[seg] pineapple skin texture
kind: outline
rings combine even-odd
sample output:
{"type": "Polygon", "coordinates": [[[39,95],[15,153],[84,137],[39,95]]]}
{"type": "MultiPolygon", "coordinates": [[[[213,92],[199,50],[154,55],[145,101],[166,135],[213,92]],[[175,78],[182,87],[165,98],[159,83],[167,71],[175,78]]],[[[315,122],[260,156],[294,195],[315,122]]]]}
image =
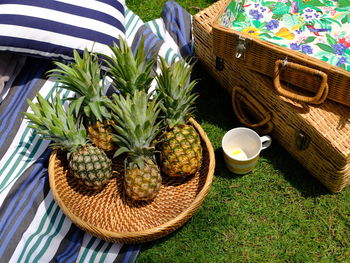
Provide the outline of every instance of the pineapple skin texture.
{"type": "Polygon", "coordinates": [[[94,145],[108,153],[115,151],[117,147],[112,138],[112,136],[113,130],[111,125],[115,122],[111,120],[107,120],[103,122],[97,121],[95,124],[87,126],[88,135],[94,145]]]}
{"type": "Polygon", "coordinates": [[[85,186],[90,189],[95,190],[101,190],[109,181],[113,177],[112,168],[112,162],[107,156],[104,151],[94,146],[90,145],[87,145],[83,147],[72,153],[69,159],[69,165],[71,174],[77,179],[79,183],[85,186]]]}
{"type": "Polygon", "coordinates": [[[202,163],[202,148],[200,140],[200,137],[196,131],[193,126],[186,124],[181,124],[176,126],[168,132],[165,132],[160,148],[161,152],[161,163],[162,171],[169,176],[176,177],[182,177],[191,175],[196,173],[199,169],[202,163]]]}
{"type": "Polygon", "coordinates": [[[125,174],[124,187],[126,195],[130,198],[134,200],[140,200],[149,201],[155,198],[158,193],[160,189],[162,178],[158,167],[152,159],[148,158],[145,161],[143,168],[139,168],[136,164],[131,165],[131,169],[126,169],[125,174]]]}

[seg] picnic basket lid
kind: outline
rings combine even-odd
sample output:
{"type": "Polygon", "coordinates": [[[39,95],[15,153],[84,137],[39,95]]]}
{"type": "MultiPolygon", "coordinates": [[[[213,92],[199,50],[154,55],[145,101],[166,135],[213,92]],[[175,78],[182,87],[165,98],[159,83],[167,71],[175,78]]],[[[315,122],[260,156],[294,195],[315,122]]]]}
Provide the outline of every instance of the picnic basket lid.
{"type": "Polygon", "coordinates": [[[350,106],[350,72],[345,69],[300,51],[294,50],[286,46],[279,45],[256,36],[221,25],[220,20],[221,16],[225,11],[231,0],[220,0],[215,3],[212,10],[201,13],[195,18],[199,19],[199,15],[209,22],[212,32],[212,53],[216,56],[232,62],[237,63],[245,67],[273,78],[275,79],[274,84],[276,90],[279,94],[297,101],[315,104],[323,103],[325,99],[329,99],[345,105],[350,106]],[[288,91],[281,86],[280,79],[299,88],[288,91]]]}

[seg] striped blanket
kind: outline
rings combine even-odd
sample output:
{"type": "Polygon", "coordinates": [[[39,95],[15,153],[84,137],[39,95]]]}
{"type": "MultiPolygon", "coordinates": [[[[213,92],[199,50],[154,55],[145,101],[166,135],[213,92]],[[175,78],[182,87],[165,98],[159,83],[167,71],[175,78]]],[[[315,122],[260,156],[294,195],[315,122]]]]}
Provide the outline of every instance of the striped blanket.
{"type": "MultiPolygon", "coordinates": [[[[47,170],[50,153],[49,142],[41,140],[27,125],[22,113],[28,111],[28,105],[25,98],[33,99],[38,91],[44,98],[50,98],[52,94],[58,92],[62,98],[72,95],[61,89],[54,79],[46,79],[45,74],[53,65],[51,61],[32,57],[26,57],[24,65],[0,105],[0,262],[134,262],[140,250],[140,245],[127,245],[111,243],[104,241],[84,232],[73,224],[62,212],[54,200],[50,190],[47,170]]],[[[177,4],[170,0],[165,5],[160,18],[145,24],[132,10],[126,9],[126,35],[128,43],[135,48],[143,35],[146,40],[146,48],[162,56],[170,63],[178,58],[190,56],[192,52],[191,33],[191,16],[177,4]]]]}

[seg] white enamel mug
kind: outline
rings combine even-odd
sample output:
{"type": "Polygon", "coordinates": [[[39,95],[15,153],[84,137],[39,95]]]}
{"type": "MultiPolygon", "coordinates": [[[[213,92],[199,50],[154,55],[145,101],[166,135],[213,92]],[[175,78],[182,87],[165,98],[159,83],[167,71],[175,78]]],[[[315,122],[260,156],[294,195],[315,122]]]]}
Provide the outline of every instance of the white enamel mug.
{"type": "Polygon", "coordinates": [[[271,144],[271,137],[267,135],[263,136],[259,136],[254,130],[247,128],[243,127],[239,127],[230,130],[225,134],[222,140],[222,146],[224,157],[225,163],[228,169],[232,172],[236,174],[244,174],[248,173],[254,169],[258,161],[261,150],[268,148],[271,144]]]}

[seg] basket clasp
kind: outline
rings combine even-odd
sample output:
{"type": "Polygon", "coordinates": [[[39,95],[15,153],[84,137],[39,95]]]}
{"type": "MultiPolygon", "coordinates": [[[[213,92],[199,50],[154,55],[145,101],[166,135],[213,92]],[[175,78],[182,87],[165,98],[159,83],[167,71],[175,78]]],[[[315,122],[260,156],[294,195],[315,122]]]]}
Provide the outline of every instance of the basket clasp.
{"type": "Polygon", "coordinates": [[[246,38],[241,36],[239,36],[238,41],[236,48],[236,52],[235,57],[238,59],[245,60],[246,54],[251,44],[251,40],[250,38],[246,38]]]}
{"type": "Polygon", "coordinates": [[[218,71],[222,71],[224,68],[224,59],[220,58],[221,57],[216,57],[215,67],[218,71]]]}
{"type": "Polygon", "coordinates": [[[296,145],[299,151],[300,150],[306,150],[309,146],[311,140],[309,136],[304,132],[300,130],[301,131],[297,131],[296,136],[296,145]]]}

